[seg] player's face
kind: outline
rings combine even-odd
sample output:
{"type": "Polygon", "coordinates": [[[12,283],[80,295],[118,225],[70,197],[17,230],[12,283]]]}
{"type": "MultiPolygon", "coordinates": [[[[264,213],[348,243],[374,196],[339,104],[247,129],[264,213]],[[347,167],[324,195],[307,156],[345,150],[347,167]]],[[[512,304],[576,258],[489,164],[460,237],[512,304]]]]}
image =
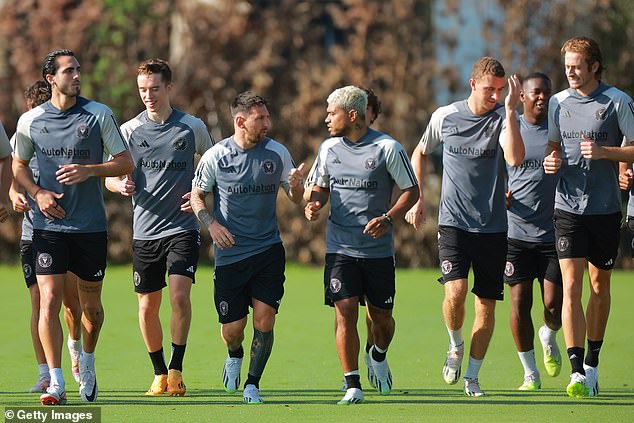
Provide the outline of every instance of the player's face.
{"type": "Polygon", "coordinates": [[[164,82],[161,74],[140,74],[137,78],[138,89],[140,97],[146,108],[150,112],[157,113],[170,107],[169,93],[170,93],[172,85],[164,82]]]}
{"type": "Polygon", "coordinates": [[[264,140],[271,125],[270,116],[267,107],[263,105],[256,105],[251,108],[249,115],[245,118],[243,118],[243,128],[246,134],[246,139],[251,143],[257,143],[264,140]]]}
{"type": "Polygon", "coordinates": [[[551,94],[551,86],[549,82],[542,78],[535,78],[525,81],[521,96],[521,100],[523,104],[525,114],[536,118],[539,120],[544,119],[548,113],[548,104],[551,94]]]}
{"type": "Polygon", "coordinates": [[[470,80],[472,91],[471,95],[474,96],[477,105],[484,110],[488,111],[493,109],[501,97],[505,86],[505,79],[502,77],[497,77],[493,75],[487,74],[476,80],[470,80]]]}
{"type": "Polygon", "coordinates": [[[328,104],[327,110],[327,115],[325,119],[326,124],[329,132],[331,136],[335,137],[348,135],[352,127],[352,123],[347,113],[341,107],[330,104],[328,104]]]}
{"type": "Polygon", "coordinates": [[[566,52],[564,56],[565,73],[570,87],[577,90],[582,90],[592,84],[596,81],[595,72],[598,67],[598,62],[592,65],[589,65],[582,54],[574,52],[566,52]]]}
{"type": "Polygon", "coordinates": [[[74,56],[60,56],[56,58],[56,60],[59,66],[55,74],[50,82],[53,89],[66,96],[71,97],[79,96],[81,87],[80,80],[80,66],[77,60],[74,56]]]}

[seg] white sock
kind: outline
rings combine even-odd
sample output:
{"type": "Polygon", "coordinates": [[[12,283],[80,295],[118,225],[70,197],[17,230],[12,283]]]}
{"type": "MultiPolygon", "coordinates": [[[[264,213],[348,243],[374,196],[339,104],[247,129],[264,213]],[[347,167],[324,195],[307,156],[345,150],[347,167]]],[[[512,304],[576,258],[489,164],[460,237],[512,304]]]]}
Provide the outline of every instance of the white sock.
{"type": "Polygon", "coordinates": [[[464,341],[462,335],[462,329],[452,330],[447,327],[448,335],[449,333],[450,343],[450,350],[454,351],[460,349],[464,347],[464,341]]]}
{"type": "Polygon", "coordinates": [[[539,374],[536,364],[534,349],[524,352],[517,352],[524,369],[524,377],[528,376],[532,374],[539,374]]]}
{"type": "Polygon", "coordinates": [[[539,331],[540,338],[543,342],[547,342],[551,344],[556,344],[556,336],[558,331],[553,330],[548,327],[548,326],[544,324],[543,329],[539,331]]]}
{"type": "Polygon", "coordinates": [[[474,357],[469,356],[468,366],[464,376],[465,379],[477,379],[483,360],[479,360],[472,358],[474,357]]]}
{"type": "Polygon", "coordinates": [[[65,381],[64,381],[61,368],[53,368],[49,371],[51,379],[50,384],[52,386],[56,385],[60,386],[64,391],[65,389],[65,381]]]}
{"type": "Polygon", "coordinates": [[[82,350],[81,340],[75,340],[71,338],[70,334],[69,333],[67,341],[67,345],[70,351],[81,352],[82,350]]]}
{"type": "Polygon", "coordinates": [[[38,370],[40,379],[41,378],[50,378],[49,372],[49,368],[47,363],[43,363],[45,364],[38,364],[38,370]]]}
{"type": "Polygon", "coordinates": [[[80,362],[83,367],[94,368],[94,360],[95,362],[94,352],[92,353],[83,352],[80,358],[80,362]]]}

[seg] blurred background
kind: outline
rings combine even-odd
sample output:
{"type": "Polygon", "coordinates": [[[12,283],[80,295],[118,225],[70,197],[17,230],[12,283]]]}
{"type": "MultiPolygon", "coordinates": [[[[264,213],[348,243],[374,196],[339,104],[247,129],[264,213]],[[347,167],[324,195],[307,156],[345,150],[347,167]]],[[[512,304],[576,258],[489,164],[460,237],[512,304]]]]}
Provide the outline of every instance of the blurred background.
{"type": "MultiPolygon", "coordinates": [[[[172,105],[204,120],[216,141],[233,134],[228,105],[237,93],[251,88],[269,99],[273,128],[269,135],[286,145],[296,161],[311,165],[320,142],[328,136],[324,122],[327,95],[337,87],[352,84],[373,88],[382,102],[383,111],[373,126],[399,140],[411,154],[435,108],[467,96],[472,63],[484,54],[499,58],[508,72],[522,75],[539,70],[552,77],[554,93],[566,87],[559,47],[566,39],[579,34],[595,38],[601,46],[605,62],[604,81],[633,95],[634,0],[483,0],[475,2],[466,0],[276,0],[0,0],[0,118],[10,137],[24,108],[23,90],[41,77],[42,60],[49,51],[59,48],[74,49],[82,68],[82,96],[107,104],[122,124],[144,109],[136,90],[136,66],[145,58],[158,57],[169,60],[175,76],[172,105]]],[[[436,156],[425,187],[428,204],[428,223],[416,232],[403,222],[395,226],[398,266],[437,266],[436,216],[440,187],[440,156],[436,156]]],[[[309,225],[300,209],[280,195],[278,217],[289,260],[305,263],[323,263],[325,222],[309,225]]],[[[128,199],[106,192],[110,239],[109,260],[117,264],[131,261],[131,205],[128,199]]],[[[0,260],[18,262],[19,216],[13,213],[10,220],[0,225],[0,260]]],[[[632,267],[632,260],[623,255],[629,253],[629,236],[624,232],[619,267],[632,267]]],[[[210,237],[204,233],[204,248],[209,252],[210,237]]],[[[213,260],[210,253],[201,255],[203,261],[213,260]]]]}

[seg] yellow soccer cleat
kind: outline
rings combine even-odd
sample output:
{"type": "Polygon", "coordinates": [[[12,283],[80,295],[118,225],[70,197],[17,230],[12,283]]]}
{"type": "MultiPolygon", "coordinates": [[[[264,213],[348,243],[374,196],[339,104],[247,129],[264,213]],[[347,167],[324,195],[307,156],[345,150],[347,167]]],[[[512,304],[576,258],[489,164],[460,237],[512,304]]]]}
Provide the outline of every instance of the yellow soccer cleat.
{"type": "Polygon", "coordinates": [[[167,382],[167,394],[170,396],[184,396],[186,392],[186,387],[183,381],[181,372],[175,369],[171,369],[168,371],[167,382]]]}
{"type": "Polygon", "coordinates": [[[541,389],[541,382],[539,378],[539,374],[532,374],[527,376],[526,376],[523,383],[518,389],[518,390],[523,391],[535,391],[541,389]]]}
{"type": "Polygon", "coordinates": [[[159,375],[155,375],[154,379],[149,389],[145,394],[147,396],[152,396],[164,394],[166,392],[168,383],[168,376],[164,374],[159,375]]]}

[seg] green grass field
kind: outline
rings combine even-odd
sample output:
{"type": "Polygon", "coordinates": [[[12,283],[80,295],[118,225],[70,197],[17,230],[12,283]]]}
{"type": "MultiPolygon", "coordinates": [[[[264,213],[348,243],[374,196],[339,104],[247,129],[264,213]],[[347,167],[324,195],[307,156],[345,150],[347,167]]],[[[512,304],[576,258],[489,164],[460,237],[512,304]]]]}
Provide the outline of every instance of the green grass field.
{"type": "MultiPolygon", "coordinates": [[[[363,375],[366,398],[365,404],[348,407],[334,405],[343,393],[339,392],[342,375],[334,344],[333,329],[333,311],[323,305],[322,269],[290,265],[287,271],[286,293],[277,322],[275,345],[261,384],[265,404],[261,406],[243,405],[241,394],[225,394],[220,377],[226,351],[221,341],[212,299],[212,268],[204,267],[198,271],[198,282],[193,290],[193,319],[184,366],[184,379],[189,390],[184,398],[150,398],[142,396],[152,380],[152,368],[138,329],[136,297],[133,293],[130,267],[109,267],[104,287],[105,322],[96,354],[100,392],[98,402],[104,422],[198,421],[362,421],[366,422],[405,421],[570,422],[589,421],[634,421],[634,336],[631,307],[634,302],[633,273],[615,272],[612,287],[612,308],[606,341],[602,351],[600,370],[601,396],[584,400],[570,399],[564,393],[570,368],[567,362],[558,378],[547,378],[541,364],[541,348],[537,342],[536,353],[543,377],[543,389],[538,393],[521,393],[517,390],[523,375],[508,325],[509,301],[498,303],[496,330],[480,375],[481,384],[489,396],[482,398],[464,397],[460,385],[446,386],[440,375],[448,341],[440,310],[442,289],[436,281],[438,270],[397,270],[396,334],[388,355],[394,379],[394,390],[390,396],[382,397],[372,391],[363,375]]],[[[37,374],[28,328],[29,300],[19,267],[0,267],[0,276],[7,296],[0,311],[1,345],[0,403],[4,406],[33,406],[38,404],[38,395],[25,393],[34,382],[37,374]]],[[[70,372],[66,350],[63,365],[70,405],[83,406],[70,372]]],[[[469,295],[466,328],[470,328],[473,315],[473,295],[469,295]]],[[[535,322],[540,322],[541,307],[538,302],[534,308],[535,322]]],[[[248,350],[252,331],[249,326],[244,346],[248,350]]],[[[168,313],[163,313],[164,330],[168,327],[168,313]]],[[[243,364],[243,381],[249,366],[243,364]]],[[[164,300],[164,312],[169,311],[169,303],[164,300]]],[[[563,349],[563,337],[560,332],[559,343],[563,349]]]]}

